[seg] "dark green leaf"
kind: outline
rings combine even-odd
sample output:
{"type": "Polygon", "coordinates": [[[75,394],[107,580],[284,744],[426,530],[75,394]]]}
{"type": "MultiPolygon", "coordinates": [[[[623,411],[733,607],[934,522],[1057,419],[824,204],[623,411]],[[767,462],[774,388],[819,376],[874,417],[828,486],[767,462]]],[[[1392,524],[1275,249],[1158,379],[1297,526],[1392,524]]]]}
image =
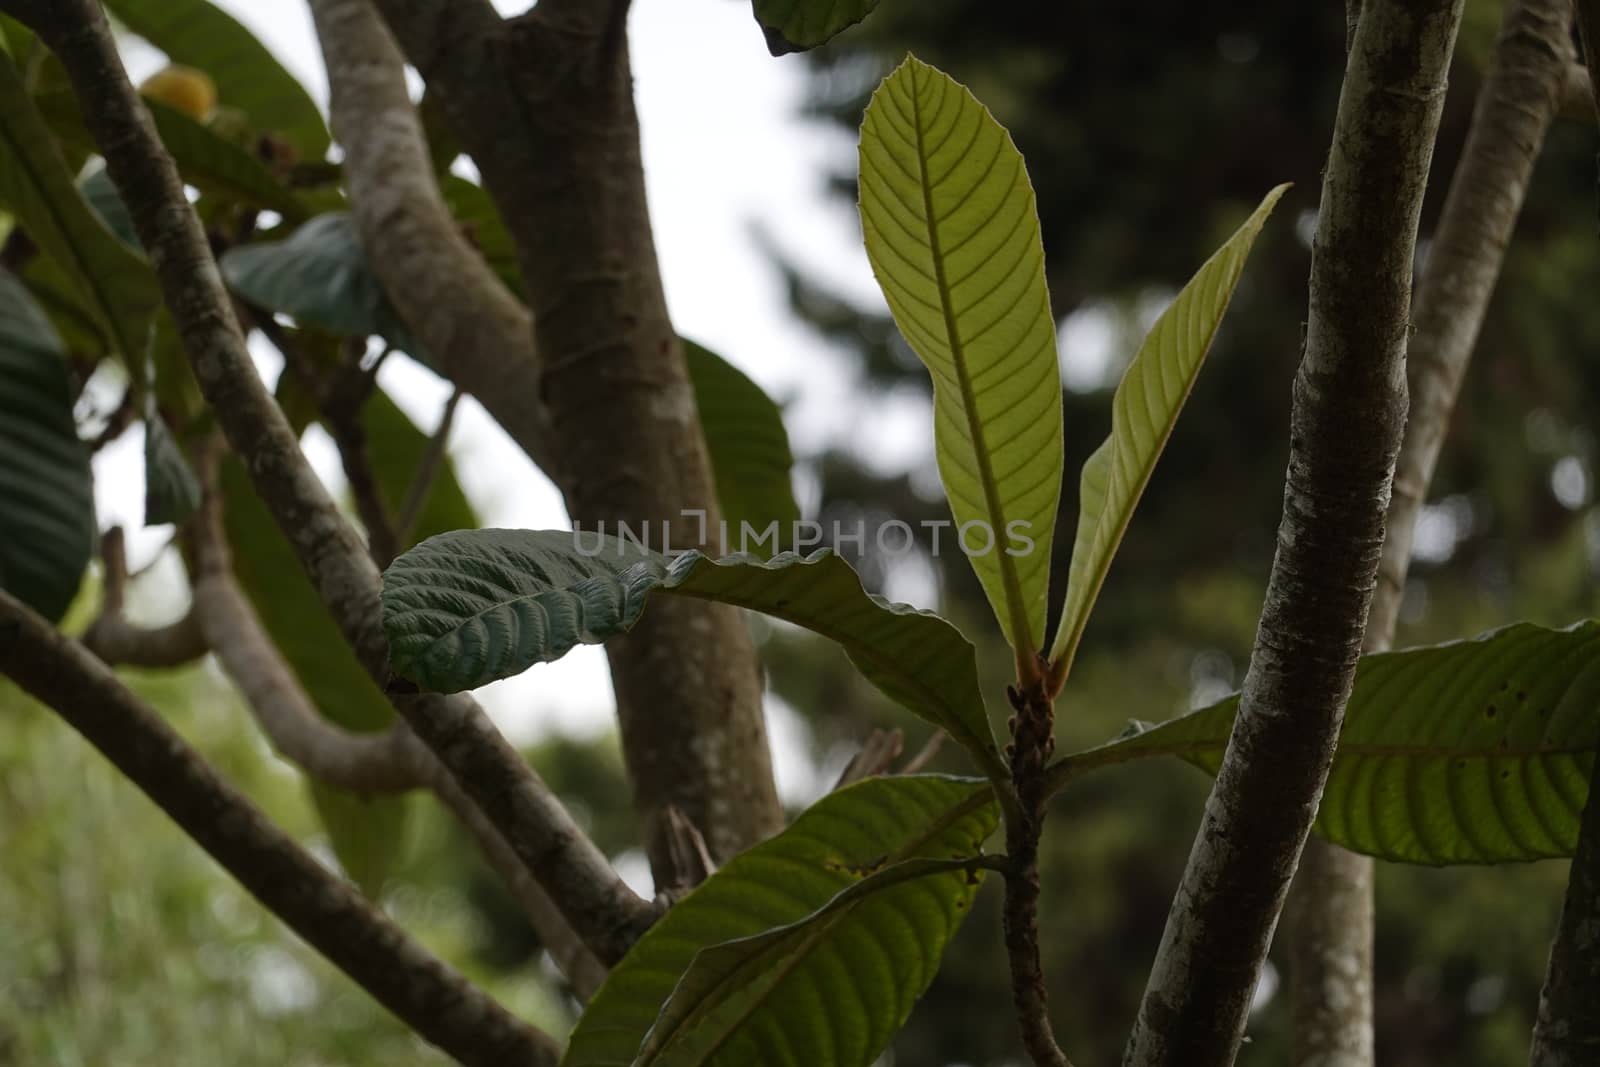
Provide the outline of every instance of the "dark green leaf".
{"type": "Polygon", "coordinates": [[[201,498],[201,487],[181,449],[154,403],[155,393],[151,391],[146,394],[148,402],[145,417],[145,461],[146,471],[145,525],[180,523],[198,508],[201,498]]]}
{"type": "Polygon", "coordinates": [[[35,110],[10,59],[0,55],[0,205],[13,213],[24,230],[68,280],[72,296],[90,316],[107,344],[131,360],[142,353],[150,318],[160,302],[154,277],[145,259],[114,236],[98,219],[76,187],[47,128],[35,110]]]}
{"type": "Polygon", "coordinates": [[[0,268],[0,586],[53,622],[59,620],[73,600],[93,549],[96,529],[89,455],[78,439],[72,415],[72,395],[62,346],[46,318],[14,276],[0,268]]]}
{"type": "Polygon", "coordinates": [[[129,29],[165,53],[171,62],[194,67],[206,72],[216,84],[220,105],[242,110],[256,127],[280,136],[299,151],[303,158],[322,159],[331,142],[322,115],[305,89],[240,22],[207,0],[107,0],[106,7],[129,29]]]}
{"type": "Polygon", "coordinates": [[[770,52],[775,56],[808,50],[826,42],[843,30],[861,21],[876,8],[878,0],[754,0],[753,6],[756,19],[761,26],[770,52]]]}
{"type": "Polygon", "coordinates": [[[821,799],[780,835],[739,855],[673,908],[642,937],[591,1001],[570,1040],[562,1067],[624,1067],[631,1064],[711,1065],[804,1064],[808,1067],[865,1067],[880,1053],[932,979],[946,945],[969,908],[978,879],[949,870],[903,881],[904,870],[887,877],[894,864],[974,856],[995,827],[997,815],[988,784],[933,775],[869,779],[821,799]]]}
{"type": "Polygon", "coordinates": [[[684,340],[684,353],[715,477],[718,502],[729,532],[727,546],[739,546],[741,523],[763,532],[774,521],[787,533],[799,517],[789,476],[793,461],[780,407],[739,369],[698,344],[684,340]]]}
{"type": "MultiPolygon", "coordinates": [[[[1507,862],[1569,856],[1574,848],[1600,734],[1600,623],[1589,621],[1558,632],[1522,622],[1468,641],[1366,656],[1360,663],[1341,738],[1315,826],[1324,837],[1351,850],[1389,860],[1434,865],[1507,862]]],[[[1177,755],[1214,774],[1220,764],[1238,702],[1234,698],[1069,758],[1086,768],[1159,754],[1177,755]]]]}
{"type": "Polygon", "coordinates": [[[748,555],[714,561],[694,552],[671,561],[633,542],[596,534],[561,531],[482,530],[453,532],[429,539],[396,559],[385,574],[383,606],[393,671],[428,689],[447,692],[473,688],[561,657],[577,643],[597,643],[631,628],[643,612],[647,596],[655,590],[745,607],[805,627],[840,644],[863,675],[893,700],[951,733],[993,772],[1000,764],[978,685],[974,647],[950,624],[938,616],[868,594],[850,565],[826,549],[804,558],[788,552],[767,561],[748,555]]]}
{"type": "Polygon", "coordinates": [[[310,219],[284,240],[259,242],[230,249],[223,255],[219,266],[230,287],[248,302],[291,316],[301,323],[348,337],[381,336],[391,345],[426,363],[426,356],[411,339],[367,263],[352,218],[345,212],[332,212],[310,219]]]}
{"type": "Polygon", "coordinates": [[[116,187],[104,167],[100,166],[83,176],[78,183],[78,190],[105,226],[130,248],[142,254],[142,248],[131,216],[128,212],[116,187]]]}

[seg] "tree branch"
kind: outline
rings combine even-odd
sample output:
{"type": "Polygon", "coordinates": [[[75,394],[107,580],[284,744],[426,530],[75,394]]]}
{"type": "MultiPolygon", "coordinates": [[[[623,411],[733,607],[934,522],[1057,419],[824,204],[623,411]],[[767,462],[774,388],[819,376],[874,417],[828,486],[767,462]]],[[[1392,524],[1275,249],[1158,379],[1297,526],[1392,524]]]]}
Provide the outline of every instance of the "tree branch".
{"type": "MultiPolygon", "coordinates": [[[[198,382],[235,452],[244,457],[250,478],[360,661],[376,680],[387,678],[387,645],[381,622],[378,573],[354,529],[347,523],[306,461],[287,422],[257,376],[203,232],[184,194],[174,163],[161,146],[151,120],[124,72],[102,10],[93,0],[0,0],[0,8],[18,16],[46,41],[62,61],[82,105],[85,122],[149,252],[198,382]]],[[[656,916],[652,906],[629,890],[543,782],[496,729],[476,702],[467,696],[394,695],[396,709],[490,819],[589,946],[605,963],[617,960],[656,916]]]]}
{"type": "Polygon", "coordinates": [[[1258,633],[1233,732],[1172,908],[1124,1060],[1126,1067],[1177,1064],[1200,1067],[1233,1063],[1262,963],[1326,779],[1354,674],[1382,548],[1384,517],[1406,412],[1405,358],[1416,231],[1461,8],[1460,0],[1365,0],[1352,44],[1324,183],[1311,274],[1309,319],[1303,358],[1296,377],[1284,512],[1258,633]]]}
{"type": "Polygon", "coordinates": [[[607,969],[589,952],[504,838],[443,767],[403,724],[377,735],[350,732],[321,716],[270,639],[232,575],[215,492],[209,492],[202,514],[192,528],[197,571],[195,610],[200,626],[273,749],[320,783],[357,792],[382,793],[428,788],[438,796],[477,840],[481,851],[522,908],[544,946],[580,998],[590,997],[604,979],[607,969]]]}
{"type": "Polygon", "coordinates": [[[447,400],[440,417],[440,421],[412,478],[395,521],[395,535],[398,544],[410,544],[413,530],[419,520],[448,453],[449,440],[455,417],[463,391],[458,387],[447,400]]]}
{"type": "MultiPolygon", "coordinates": [[[[607,38],[613,4],[541,3],[526,14],[502,23],[481,1],[454,6],[431,0],[380,0],[377,7],[475,161],[517,247],[539,353],[538,393],[549,413],[555,470],[571,515],[588,529],[617,522],[669,531],[673,548],[696,548],[718,521],[712,474],[679,342],[667,314],[648,215],[625,35],[607,38]]],[[[662,812],[674,806],[702,831],[715,859],[724,859],[783,825],[766,739],[759,666],[747,628],[736,610],[708,603],[680,601],[654,606],[631,633],[608,644],[624,752],[653,867],[671,871],[671,844],[662,812]]]]}
{"type": "MultiPolygon", "coordinates": [[[[362,243],[388,295],[410,329],[451,379],[477,398],[538,466],[553,473],[546,418],[540,400],[531,316],[465,238],[439,193],[422,127],[405,85],[402,56],[368,0],[309,0],[330,81],[332,124],[346,153],[345,174],[362,243]]],[[[439,8],[439,22],[499,25],[499,17],[466,3],[439,8]]],[[[441,25],[444,40],[455,40],[460,32],[441,25]]]]}
{"type": "Polygon", "coordinates": [[[108,664],[150,668],[172,668],[200,659],[207,651],[204,638],[191,609],[179,620],[160,627],[141,627],[128,623],[123,615],[128,575],[123,530],[114,526],[101,537],[101,551],[104,571],[101,612],[82,637],[83,644],[108,664]]]}
{"type": "MultiPolygon", "coordinates": [[[[1530,1056],[1531,1067],[1581,1067],[1600,1060],[1600,759],[1591,772],[1589,790],[1567,887],[1538,1008],[1530,1056]]],[[[1592,67],[1600,45],[1600,1],[1576,0],[1577,18],[1584,54],[1592,67]]],[[[1600,117],[1600,81],[1590,80],[1595,115],[1600,117]]]]}
{"type": "MultiPolygon", "coordinates": [[[[1365,633],[1364,652],[1390,648],[1410,560],[1413,535],[1472,353],[1546,132],[1557,111],[1574,59],[1570,42],[1571,0],[1514,0],[1507,8],[1494,57],[1478,97],[1468,133],[1415,295],[1407,365],[1410,412],[1394,480],[1378,583],[1365,633]]],[[[1295,1063],[1357,1066],[1373,1062],[1372,972],[1373,914],[1371,861],[1314,837],[1308,841],[1290,900],[1290,989],[1295,1063]]]]}
{"type": "Polygon", "coordinates": [[[58,713],[160,807],[265,906],[411,1028],[463,1064],[496,1067],[508,1063],[555,1066],[561,1050],[551,1038],[515,1017],[458,973],[434,957],[316,861],[225,782],[157,714],[125,688],[106,665],[5,593],[0,591],[0,670],[58,713]]]}

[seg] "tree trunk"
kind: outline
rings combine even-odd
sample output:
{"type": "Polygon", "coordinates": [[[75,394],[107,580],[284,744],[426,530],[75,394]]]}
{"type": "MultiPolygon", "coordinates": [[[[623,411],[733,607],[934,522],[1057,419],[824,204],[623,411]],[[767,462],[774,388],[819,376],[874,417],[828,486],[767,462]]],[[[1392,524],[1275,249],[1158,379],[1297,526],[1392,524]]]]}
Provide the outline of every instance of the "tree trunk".
{"type": "MultiPolygon", "coordinates": [[[[1416,295],[1407,367],[1411,405],[1404,443],[1397,463],[1380,575],[1365,635],[1364,650],[1378,653],[1391,647],[1408,569],[1413,535],[1468,364],[1546,132],[1558,109],[1566,72],[1573,58],[1569,35],[1571,0],[1516,0],[1507,9],[1495,56],[1478,98],[1466,143],[1451,184],[1416,295]]],[[[1371,861],[1313,837],[1307,844],[1289,904],[1290,999],[1293,1024],[1293,1062],[1304,1067],[1368,1067],[1374,1062],[1372,957],[1374,924],[1371,861]]]]}
{"type": "Polygon", "coordinates": [[[1416,230],[1462,4],[1456,0],[1411,3],[1366,0],[1354,35],[1323,188],[1312,268],[1306,348],[1295,382],[1290,455],[1277,553],[1233,732],[1168,921],[1123,1063],[1129,1067],[1230,1065],[1237,1052],[1256,982],[1327,775],[1351,685],[1382,552],[1384,516],[1406,411],[1405,358],[1416,230]]]}
{"type": "MultiPolygon", "coordinates": [[[[380,6],[403,48],[439,97],[517,243],[542,369],[538,401],[546,405],[555,475],[573,518],[587,529],[648,526],[653,547],[696,548],[718,520],[710,466],[680,346],[667,314],[648,214],[624,27],[626,4],[547,0],[525,15],[501,22],[480,3],[440,4],[435,0],[381,0],[380,6]]],[[[659,874],[670,861],[664,812],[674,806],[701,830],[715,858],[724,858],[775,831],[782,825],[762,713],[762,681],[751,638],[737,609],[670,597],[653,604],[636,628],[610,646],[624,752],[653,863],[659,874]]]]}

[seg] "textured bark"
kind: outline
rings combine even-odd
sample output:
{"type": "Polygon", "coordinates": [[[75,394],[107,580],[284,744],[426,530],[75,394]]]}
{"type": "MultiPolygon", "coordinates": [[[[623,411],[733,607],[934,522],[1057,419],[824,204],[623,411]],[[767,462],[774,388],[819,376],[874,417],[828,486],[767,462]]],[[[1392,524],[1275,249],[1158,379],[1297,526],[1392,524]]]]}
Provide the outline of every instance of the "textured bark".
{"type": "MultiPolygon", "coordinates": [[[[698,547],[707,528],[681,512],[702,508],[713,531],[718,520],[709,462],[679,344],[667,315],[647,209],[624,26],[627,3],[592,0],[544,0],[526,15],[502,22],[485,0],[379,0],[378,6],[408,57],[439,97],[455,131],[474,159],[516,242],[542,367],[538,394],[548,412],[555,465],[571,516],[583,525],[648,523],[657,548],[665,523],[673,549],[698,547]]],[[[750,637],[736,609],[683,599],[658,602],[631,633],[609,645],[624,751],[653,865],[671,865],[664,811],[674,806],[700,828],[715,857],[721,860],[775,831],[782,824],[762,715],[760,670],[750,637]]]]}
{"type": "MultiPolygon", "coordinates": [[[[1591,772],[1590,788],[1537,1014],[1530,1056],[1531,1067],[1588,1067],[1600,1061],[1600,758],[1591,772]]],[[[1578,23],[1585,53],[1592,68],[1600,43],[1600,4],[1594,0],[1577,0],[1578,23]]],[[[1600,117],[1600,82],[1591,78],[1595,114],[1600,117]]]]}
{"type": "Polygon", "coordinates": [[[561,1049],[551,1038],[516,1018],[464,977],[431,955],[367,902],[349,885],[329,872],[224,781],[156,713],[125,688],[106,665],[4,593],[0,591],[0,671],[57,712],[162,809],[267,908],[421,1036],[465,1065],[556,1065],[561,1049]]]}
{"type": "Polygon", "coordinates": [[[1383,521],[1406,411],[1405,358],[1415,237],[1461,6],[1459,0],[1365,0],[1353,41],[1324,182],[1312,270],[1305,352],[1295,380],[1290,453],[1278,545],[1238,717],[1168,921],[1124,1060],[1125,1064],[1209,1067],[1234,1061],[1251,997],[1327,775],[1357,661],[1383,543],[1383,521]]]}
{"type": "Polygon", "coordinates": [[[362,243],[385,289],[407,325],[447,375],[480,402],[536,464],[555,477],[545,416],[540,400],[531,316],[467,241],[440,195],[422,127],[405,85],[402,56],[369,0],[311,0],[310,5],[329,78],[334,131],[346,153],[345,174],[362,243]]]}
{"type": "MultiPolygon", "coordinates": [[[[1379,579],[1366,629],[1364,651],[1375,652],[1390,648],[1410,560],[1413,535],[1474,347],[1546,132],[1561,104],[1574,62],[1569,35],[1571,0],[1516,0],[1508,6],[1493,62],[1478,96],[1472,122],[1415,295],[1407,367],[1410,413],[1395,473],[1379,579]]],[[[1373,1062],[1372,964],[1373,938],[1372,861],[1315,838],[1308,840],[1289,905],[1290,989],[1295,1063],[1307,1067],[1365,1067],[1373,1062]]]]}
{"type": "MultiPolygon", "coordinates": [[[[161,146],[148,113],[128,81],[100,6],[92,0],[0,0],[0,7],[30,25],[61,59],[81,104],[85,122],[149,253],[196,378],[233,450],[243,458],[253,483],[360,662],[379,681],[387,678],[387,645],[381,622],[378,573],[353,527],[344,519],[300,451],[295,435],[256,373],[208,245],[170,157],[161,146]]],[[[470,697],[396,696],[395,708],[499,831],[591,949],[606,963],[617,960],[655,917],[654,907],[630,891],[556,798],[470,697]]]]}
{"type": "Polygon", "coordinates": [[[1571,866],[1567,890],[1537,1014],[1530,1057],[1531,1067],[1591,1067],[1600,1061],[1600,770],[1592,778],[1577,848],[1571,866]]]}
{"type": "Polygon", "coordinates": [[[1305,843],[1285,911],[1289,948],[1289,999],[1291,1018],[1291,1062],[1299,1067],[1370,1067],[1374,1056],[1373,990],[1374,931],[1373,861],[1312,835],[1305,843]]]}

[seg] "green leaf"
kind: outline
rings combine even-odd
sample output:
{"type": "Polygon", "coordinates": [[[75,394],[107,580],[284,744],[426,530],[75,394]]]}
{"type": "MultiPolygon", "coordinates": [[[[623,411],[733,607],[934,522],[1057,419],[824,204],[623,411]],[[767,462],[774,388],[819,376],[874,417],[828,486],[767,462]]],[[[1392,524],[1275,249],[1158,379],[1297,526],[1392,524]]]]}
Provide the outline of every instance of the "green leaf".
{"type": "Polygon", "coordinates": [[[220,105],[242,110],[256,127],[277,134],[294,147],[304,158],[321,160],[331,141],[323,117],[307,91],[240,22],[207,0],[106,0],[106,8],[130,30],[166,54],[170,62],[194,67],[206,72],[216,84],[220,105]]]}
{"type": "Polygon", "coordinates": [[[89,455],[77,436],[72,414],[72,393],[62,346],[48,320],[14,276],[0,268],[0,586],[54,623],[64,615],[77,591],[94,546],[96,529],[89,455]]]}
{"type": "Polygon", "coordinates": [[[753,0],[754,14],[764,33],[769,50],[773,56],[808,50],[826,42],[843,30],[861,21],[876,8],[878,0],[753,0]]]}
{"type": "Polygon", "coordinates": [[[598,643],[630,629],[643,612],[647,596],[656,590],[736,605],[789,621],[838,642],[867,679],[903,707],[950,732],[992,771],[1001,767],[978,685],[974,647],[954,627],[936,615],[867,594],[850,565],[826,549],[804,558],[786,552],[766,561],[747,555],[713,561],[695,552],[670,561],[634,542],[597,534],[556,531],[478,530],[435,536],[397,558],[384,575],[383,608],[393,671],[429,690],[449,692],[473,688],[559,658],[579,643],[598,643]]]}
{"type": "MultiPolygon", "coordinates": [[[[231,201],[277,212],[293,223],[308,216],[306,205],[289,189],[280,183],[254,155],[186,115],[154,99],[144,98],[162,142],[174,159],[184,180],[207,194],[231,201]]],[[[42,93],[35,97],[35,105],[55,136],[75,149],[94,153],[98,149],[83,125],[78,103],[74,93],[65,90],[42,93]]]]}
{"type": "Polygon", "coordinates": [[[145,525],[154,525],[181,522],[197,509],[201,500],[201,487],[178,444],[156,407],[154,390],[146,392],[145,433],[145,460],[146,474],[145,525]]]}
{"type": "Polygon", "coordinates": [[[944,949],[970,907],[978,879],[950,871],[908,880],[886,876],[896,862],[974,856],[994,829],[998,815],[987,783],[934,776],[872,778],[823,798],[777,836],[736,857],[664,915],[615,968],[580,1018],[562,1062],[563,1067],[624,1067],[631,1064],[804,1064],[808,1067],[865,1067],[880,1053],[932,979],[944,949]]]}
{"type": "Polygon", "coordinates": [[[971,532],[964,547],[1011,645],[1020,653],[1042,649],[1051,544],[1059,499],[1063,459],[1060,377],[1034,194],[1023,161],[1007,133],[969,91],[934,68],[909,57],[876,91],[865,113],[860,140],[860,211],[869,259],[899,329],[933,375],[937,458],[958,529],[971,532]]]}
{"type": "Polygon", "coordinates": [[[487,263],[518,299],[522,298],[524,291],[515,245],[494,202],[486,190],[471,181],[454,174],[446,174],[439,179],[442,198],[470,241],[482,254],[487,263]]]}
{"type": "Polygon", "coordinates": [[[683,340],[684,353],[716,481],[718,503],[729,533],[726,545],[737,545],[742,523],[760,532],[776,521],[782,530],[789,531],[800,517],[789,477],[793,461],[780,407],[744,373],[725,360],[692,341],[683,340]]]}
{"type": "Polygon", "coordinates": [[[1112,433],[1085,463],[1081,476],[1080,512],[1063,614],[1050,652],[1051,663],[1061,663],[1064,676],[1125,531],[1190,392],[1225,313],[1255,239],[1287,186],[1275,187],[1231,238],[1205,263],[1156,322],[1114,393],[1112,433]]]}
{"type": "Polygon", "coordinates": [[[104,166],[100,166],[81,177],[77,184],[80,193],[98,217],[102,224],[131,249],[142,254],[142,247],[131,216],[121,198],[120,194],[104,166]]]}
{"type": "Polygon", "coordinates": [[[15,215],[24,230],[62,273],[105,341],[132,362],[142,353],[149,321],[160,302],[154,275],[143,257],[119,240],[100,222],[76,187],[47,128],[33,106],[10,59],[0,55],[0,204],[15,215]]]}
{"type": "MultiPolygon", "coordinates": [[[[1562,631],[1518,623],[1471,640],[1366,656],[1360,662],[1338,749],[1315,826],[1325,838],[1354,851],[1394,861],[1434,865],[1496,863],[1572,855],[1600,733],[1600,623],[1587,621],[1562,631]]],[[[1221,763],[1239,698],[1234,698],[1067,758],[1084,769],[1154,755],[1177,755],[1214,774],[1221,763]]]]}
{"type": "Polygon", "coordinates": [[[428,359],[408,334],[367,262],[352,218],[345,211],[322,214],[301,225],[285,240],[265,241],[229,249],[219,261],[224,278],[235,292],[249,302],[294,317],[298,322],[345,336],[360,337],[375,335],[424,363],[428,359]]]}

